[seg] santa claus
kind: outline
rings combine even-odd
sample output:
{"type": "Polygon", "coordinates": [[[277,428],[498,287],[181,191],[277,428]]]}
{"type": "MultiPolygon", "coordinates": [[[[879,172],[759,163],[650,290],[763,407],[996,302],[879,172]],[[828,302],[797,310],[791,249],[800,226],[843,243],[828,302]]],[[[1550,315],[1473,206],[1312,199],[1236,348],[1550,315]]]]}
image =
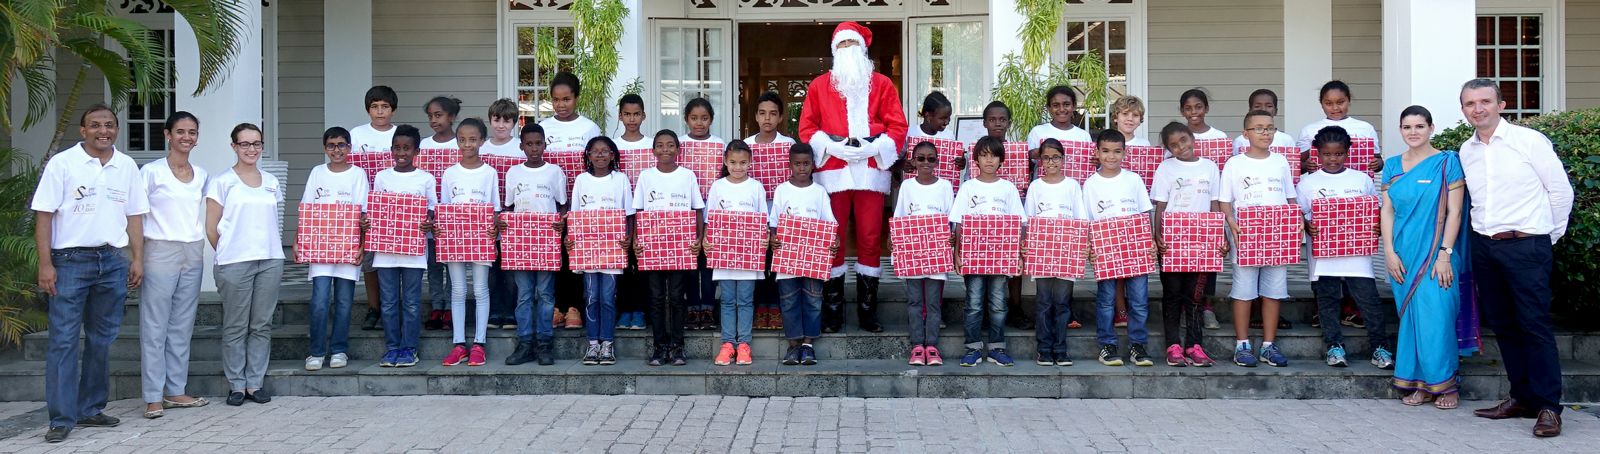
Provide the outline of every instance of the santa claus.
{"type": "MultiPolygon", "coordinates": [[[[808,141],[817,152],[816,180],[829,191],[835,216],[840,222],[838,236],[845,239],[848,227],[853,227],[857,261],[857,318],[861,329],[874,332],[882,330],[877,318],[877,292],[881,270],[880,259],[886,196],[890,191],[891,169],[904,145],[908,125],[896,87],[889,77],[877,73],[866,52],[872,38],[871,30],[854,22],[843,22],[835,28],[831,41],[833,66],[830,71],[815,78],[808,87],[799,122],[799,138],[808,141]]],[[[834,258],[831,278],[824,288],[823,328],[828,332],[837,332],[843,323],[845,261],[842,247],[834,258]]]]}

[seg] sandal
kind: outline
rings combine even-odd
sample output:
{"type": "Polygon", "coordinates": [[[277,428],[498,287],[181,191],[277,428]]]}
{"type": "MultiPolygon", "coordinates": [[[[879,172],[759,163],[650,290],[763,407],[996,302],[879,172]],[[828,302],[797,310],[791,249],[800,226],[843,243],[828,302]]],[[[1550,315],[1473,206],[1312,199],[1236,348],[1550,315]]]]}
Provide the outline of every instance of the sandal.
{"type": "Polygon", "coordinates": [[[1459,404],[1459,394],[1455,392],[1441,395],[1434,399],[1434,403],[1435,407],[1441,410],[1449,410],[1458,408],[1459,404]],[[1453,402],[1446,403],[1445,397],[1450,397],[1453,402]]]}
{"type": "Polygon", "coordinates": [[[208,400],[202,397],[198,397],[188,402],[179,402],[163,398],[162,405],[163,408],[196,408],[205,406],[209,404],[208,400]]]}
{"type": "Polygon", "coordinates": [[[155,419],[160,418],[164,416],[164,410],[160,409],[153,410],[148,410],[143,413],[143,417],[146,419],[155,419]]]}
{"type": "Polygon", "coordinates": [[[1408,406],[1419,406],[1435,400],[1433,395],[1423,392],[1418,391],[1401,399],[1402,403],[1408,406]],[[1415,397],[1420,394],[1421,397],[1415,397]]]}

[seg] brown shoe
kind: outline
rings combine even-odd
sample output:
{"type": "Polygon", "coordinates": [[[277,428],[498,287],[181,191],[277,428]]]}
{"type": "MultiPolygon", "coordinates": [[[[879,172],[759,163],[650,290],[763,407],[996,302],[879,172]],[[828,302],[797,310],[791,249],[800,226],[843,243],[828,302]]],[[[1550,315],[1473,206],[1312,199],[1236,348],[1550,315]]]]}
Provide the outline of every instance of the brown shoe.
{"type": "Polygon", "coordinates": [[[1541,410],[1537,413],[1537,421],[1533,429],[1534,436],[1543,438],[1559,436],[1561,433],[1561,427],[1562,423],[1560,415],[1554,411],[1549,409],[1541,410]]]}
{"type": "Polygon", "coordinates": [[[1475,410],[1474,415],[1480,417],[1491,419],[1528,418],[1532,418],[1536,416],[1536,412],[1532,409],[1524,406],[1519,402],[1512,398],[1507,398],[1494,407],[1475,410]]]}

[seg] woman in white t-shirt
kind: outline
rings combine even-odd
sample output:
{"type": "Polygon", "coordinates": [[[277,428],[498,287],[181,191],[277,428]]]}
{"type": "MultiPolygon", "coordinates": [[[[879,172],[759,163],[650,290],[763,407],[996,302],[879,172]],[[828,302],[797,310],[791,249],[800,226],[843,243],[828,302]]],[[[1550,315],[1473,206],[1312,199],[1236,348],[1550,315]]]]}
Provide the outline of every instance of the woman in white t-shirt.
{"type": "MultiPolygon", "coordinates": [[[[464,359],[471,367],[486,364],[485,340],[491,302],[488,285],[489,262],[445,262],[450,276],[451,312],[454,347],[441,363],[445,366],[459,365],[464,359]],[[465,339],[466,297],[469,265],[471,269],[472,290],[475,296],[474,319],[474,336],[469,348],[465,339]]],[[[456,129],[461,161],[446,170],[442,179],[439,204],[488,204],[498,213],[500,206],[498,176],[494,168],[486,164],[478,153],[488,128],[480,119],[468,118],[456,129]]]]}
{"type": "Polygon", "coordinates": [[[279,223],[281,218],[279,205],[284,199],[279,181],[273,175],[260,171],[257,164],[263,153],[263,133],[257,125],[243,123],[233,128],[230,137],[237,161],[230,169],[211,181],[206,191],[207,205],[206,233],[215,251],[215,278],[223,302],[222,355],[225,375],[230,387],[228,405],[241,405],[246,399],[263,404],[270,401],[270,394],[262,389],[271,351],[271,319],[277,305],[282,279],[284,257],[279,223]]]}
{"type": "Polygon", "coordinates": [[[204,189],[208,173],[190,162],[190,157],[199,137],[199,120],[188,112],[179,110],[168,117],[164,129],[169,151],[165,158],[146,164],[141,170],[150,205],[150,213],[143,218],[144,250],[144,274],[139,307],[142,395],[147,406],[144,416],[151,419],[163,416],[163,407],[184,408],[204,406],[209,402],[186,394],[190,345],[201,284],[205,235],[204,220],[204,189]]]}
{"type": "MultiPolygon", "coordinates": [[[[308,277],[313,287],[310,308],[310,354],[305,361],[305,369],[309,371],[321,370],[325,356],[332,355],[328,360],[330,368],[341,368],[347,365],[349,314],[355,284],[361,272],[360,265],[349,263],[309,263],[308,277]],[[331,347],[327,331],[330,317],[332,321],[331,347]]],[[[365,170],[349,164],[350,134],[341,127],[332,127],[323,134],[324,149],[328,162],[311,170],[304,189],[301,203],[354,205],[364,212],[369,188],[365,170]]]]}

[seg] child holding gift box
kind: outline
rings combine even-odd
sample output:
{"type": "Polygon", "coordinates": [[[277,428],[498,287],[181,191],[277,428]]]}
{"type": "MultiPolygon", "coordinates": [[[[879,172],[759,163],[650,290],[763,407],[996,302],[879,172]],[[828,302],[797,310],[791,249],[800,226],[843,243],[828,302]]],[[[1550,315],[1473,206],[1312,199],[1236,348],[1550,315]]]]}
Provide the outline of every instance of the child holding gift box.
{"type": "MultiPolygon", "coordinates": [[[[494,156],[514,158],[526,158],[517,129],[520,124],[521,113],[517,103],[509,98],[502,98],[491,103],[486,113],[487,123],[490,132],[479,149],[480,156],[494,156]]],[[[490,309],[489,326],[501,329],[517,329],[519,324],[515,316],[516,291],[513,275],[500,269],[500,265],[497,260],[491,266],[488,279],[493,300],[490,309]]],[[[429,284],[431,290],[438,285],[430,274],[429,284]]],[[[544,143],[538,145],[543,150],[544,143]]],[[[558,275],[558,289],[560,280],[558,275]]],[[[540,319],[541,324],[546,322],[540,319]]]]}
{"type": "MultiPolygon", "coordinates": [[[[1015,363],[1006,350],[1004,329],[1007,312],[1007,275],[963,275],[967,291],[964,326],[966,351],[961,360],[962,367],[973,367],[985,359],[1002,366],[1011,366],[1015,363]],[[985,320],[989,323],[988,330],[982,330],[985,320]],[[983,317],[987,307],[988,317],[983,317]]],[[[953,237],[959,238],[963,216],[970,215],[1011,215],[1026,220],[1025,211],[1015,184],[998,176],[998,171],[1005,158],[1004,141],[990,135],[978,140],[972,153],[979,171],[977,176],[961,185],[950,213],[950,220],[953,224],[953,237]]]]}
{"type": "MultiPolygon", "coordinates": [[[[1247,111],[1262,110],[1276,116],[1278,112],[1278,96],[1273,90],[1263,88],[1253,91],[1248,99],[1247,111]]],[[[1296,139],[1288,134],[1280,130],[1275,133],[1270,147],[1296,147],[1296,139]]],[[[1233,155],[1243,154],[1249,147],[1250,141],[1246,134],[1241,133],[1233,141],[1233,155]]]]}
{"type": "MultiPolygon", "coordinates": [[[[619,277],[617,308],[618,314],[617,329],[643,330],[646,324],[647,294],[648,285],[638,273],[635,266],[629,266],[619,277]]],[[[647,117],[643,98],[636,94],[626,94],[619,99],[617,117],[624,130],[622,134],[613,138],[620,150],[630,150],[649,149],[653,147],[653,138],[642,134],[640,127],[647,117]]],[[[628,175],[622,175],[626,180],[628,175]]]]}
{"type": "MultiPolygon", "coordinates": [[[[1173,157],[1162,162],[1155,173],[1150,192],[1150,198],[1155,204],[1156,223],[1153,232],[1158,248],[1164,252],[1166,246],[1162,238],[1163,216],[1168,213],[1207,212],[1218,211],[1215,193],[1220,177],[1217,165],[1212,160],[1198,156],[1194,149],[1194,137],[1186,125],[1173,121],[1161,130],[1161,140],[1164,147],[1173,157]]],[[[1215,273],[1170,272],[1163,269],[1160,275],[1162,283],[1163,337],[1169,345],[1166,350],[1166,361],[1169,366],[1180,367],[1184,366],[1209,367],[1214,364],[1202,347],[1203,338],[1200,329],[1204,324],[1201,304],[1208,280],[1214,279],[1215,273]],[[1179,331],[1180,325],[1186,325],[1181,338],[1179,331]]]]}
{"type": "MultiPolygon", "coordinates": [[[[459,150],[455,132],[455,121],[460,109],[460,100],[445,96],[436,96],[424,105],[429,125],[435,134],[424,138],[418,147],[419,153],[423,150],[459,150]]],[[[428,240],[428,280],[430,284],[430,304],[432,308],[425,324],[427,329],[444,329],[444,324],[448,322],[447,312],[437,300],[445,296],[444,290],[449,284],[445,266],[436,259],[436,239],[430,236],[428,240]]],[[[498,320],[492,320],[495,326],[499,325],[498,320]]]]}
{"type": "Polygon", "coordinates": [[[1118,98],[1111,106],[1113,128],[1122,133],[1127,146],[1149,146],[1150,144],[1147,138],[1135,134],[1144,121],[1145,113],[1145,105],[1138,96],[1127,95],[1118,98]]]}
{"type": "MultiPolygon", "coordinates": [[[[1237,239],[1242,231],[1238,223],[1236,208],[1296,204],[1296,194],[1288,162],[1282,155],[1269,150],[1276,129],[1272,114],[1265,111],[1252,111],[1246,115],[1243,125],[1251,143],[1250,149],[1244,154],[1230,158],[1222,173],[1217,201],[1226,218],[1232,238],[1237,239]]],[[[1259,296],[1262,300],[1262,320],[1276,320],[1279,316],[1281,300],[1288,297],[1285,266],[1253,267],[1235,266],[1233,270],[1233,286],[1230,292],[1233,307],[1236,342],[1233,359],[1236,365],[1253,368],[1260,361],[1279,367],[1287,365],[1287,360],[1275,344],[1277,324],[1263,325],[1264,337],[1259,356],[1252,350],[1248,337],[1251,302],[1259,296]]]]}
{"type": "MultiPolygon", "coordinates": [[[[777,130],[784,122],[784,104],[779,94],[773,91],[764,92],[757,100],[755,116],[758,132],[744,139],[747,144],[794,144],[795,140],[783,134],[777,130]]],[[[767,272],[756,288],[754,329],[781,329],[782,316],[778,304],[775,274],[767,272]]]]}
{"type": "Polygon", "coordinates": [[[948,129],[952,117],[953,109],[952,103],[941,91],[931,91],[924,99],[918,114],[922,122],[915,128],[911,128],[908,134],[908,140],[923,138],[935,138],[951,140],[955,140],[955,135],[953,130],[948,129]]]}
{"type": "MultiPolygon", "coordinates": [[[[351,153],[390,153],[395,127],[392,123],[392,116],[398,104],[397,95],[391,87],[380,85],[369,88],[364,97],[363,106],[369,117],[369,123],[351,128],[349,144],[351,153]]],[[[380,330],[380,292],[377,287],[378,274],[372,265],[373,254],[368,252],[363,254],[362,272],[366,291],[368,309],[363,326],[363,330],[380,330]]],[[[384,169],[371,168],[362,171],[374,174],[384,169]]]]}
{"type": "MultiPolygon", "coordinates": [[[[585,172],[576,178],[573,191],[574,209],[578,211],[609,209],[620,209],[630,216],[634,212],[627,176],[619,171],[620,158],[615,142],[604,136],[598,136],[589,140],[585,147],[585,172]]],[[[580,270],[584,283],[585,313],[591,318],[586,326],[589,343],[582,360],[585,365],[612,365],[616,362],[614,345],[617,313],[617,277],[622,274],[622,269],[580,270]]],[[[547,346],[540,356],[541,365],[550,357],[547,346]]],[[[626,250],[629,242],[625,236],[619,244],[626,250]]],[[[567,249],[571,249],[570,238],[567,249]]]]}
{"type": "MultiPolygon", "coordinates": [[[[726,366],[736,361],[740,365],[753,364],[750,345],[754,318],[753,301],[756,283],[764,279],[765,271],[726,269],[712,269],[712,274],[721,292],[721,346],[714,360],[715,365],[726,366]]],[[[728,144],[723,156],[723,172],[725,176],[714,183],[708,192],[706,204],[708,210],[719,210],[768,213],[764,184],[749,176],[752,153],[745,141],[735,140],[728,144]]],[[[715,239],[702,237],[702,249],[714,247],[715,239]]]]}
{"type": "Polygon", "coordinates": [[[1209,125],[1206,120],[1209,110],[1209,96],[1203,88],[1197,87],[1184,91],[1180,96],[1180,113],[1185,119],[1188,127],[1197,140],[1226,139],[1226,132],[1209,125]]]}
{"type": "MultiPolygon", "coordinates": [[[[993,101],[984,108],[983,123],[988,137],[998,140],[1004,146],[1006,135],[1012,124],[1012,111],[1004,102],[993,101]]],[[[1034,322],[1031,315],[1027,314],[1022,305],[1020,279],[1007,282],[1007,313],[1004,323],[1017,329],[1034,329],[1034,322]]],[[[1030,146],[1029,158],[1030,162],[1028,171],[1031,176],[1032,162],[1037,160],[1037,146],[1030,146]]],[[[1038,133],[1043,127],[1051,131],[1046,135],[1062,133],[1049,124],[1043,124],[1033,129],[1038,133]]],[[[1047,99],[1056,99],[1059,108],[1063,98],[1053,90],[1047,99]]],[[[960,164],[965,165],[967,161],[961,160],[960,164]]],[[[1035,138],[1035,134],[1030,133],[1030,138],[1035,138]]],[[[974,178],[970,173],[965,178],[974,178]]],[[[1070,122],[1070,110],[1067,114],[1070,122]]],[[[1066,127],[1075,127],[1068,123],[1066,127]]]]}
{"type": "MultiPolygon", "coordinates": [[[[908,299],[908,318],[911,324],[909,334],[911,349],[908,364],[915,366],[925,365],[938,366],[944,363],[937,347],[939,339],[944,285],[948,277],[944,273],[920,276],[898,276],[905,282],[908,299]]],[[[953,203],[951,182],[938,177],[934,172],[939,162],[938,150],[931,142],[921,141],[915,145],[909,162],[917,170],[916,179],[903,181],[900,185],[894,209],[893,216],[948,215],[953,203]]],[[[955,237],[951,236],[951,247],[955,246],[955,237]]],[[[890,251],[896,246],[890,242],[890,251]]]]}
{"type": "MultiPolygon", "coordinates": [[[[1085,206],[1090,220],[1099,220],[1148,212],[1153,208],[1141,178],[1131,171],[1122,171],[1121,166],[1124,156],[1124,136],[1117,130],[1105,130],[1096,137],[1096,157],[1100,164],[1098,170],[1085,181],[1083,189],[1085,206]]],[[[1117,335],[1113,322],[1115,292],[1119,282],[1125,288],[1129,313],[1128,317],[1129,359],[1137,366],[1153,366],[1146,348],[1148,337],[1146,321],[1148,315],[1147,276],[1141,275],[1127,278],[1099,280],[1097,292],[1097,341],[1100,346],[1098,360],[1106,366],[1119,366],[1123,364],[1117,343],[1117,335]]]]}
{"type": "MultiPolygon", "coordinates": [[[[1063,170],[1065,151],[1060,141],[1050,138],[1042,141],[1040,145],[1040,177],[1031,183],[1024,201],[1027,218],[1054,218],[1087,219],[1088,215],[1084,202],[1082,189],[1074,179],[1067,178],[1063,170]]],[[[1046,277],[1035,277],[1037,292],[1037,303],[1036,333],[1037,343],[1036,364],[1043,366],[1071,366],[1072,362],[1068,354],[1065,330],[1071,317],[1070,302],[1075,281],[1069,279],[1046,277]]]]}
{"type": "MultiPolygon", "coordinates": [[[[602,131],[597,124],[576,111],[580,101],[582,85],[580,79],[570,72],[563,71],[555,74],[549,81],[549,99],[554,115],[537,122],[544,130],[545,147],[547,151],[575,153],[585,150],[591,139],[601,135],[602,131]]],[[[554,314],[560,314],[560,326],[569,329],[584,328],[586,319],[578,307],[587,305],[575,296],[585,287],[574,274],[558,274],[556,287],[563,289],[554,314]]],[[[569,187],[574,182],[562,180],[569,187]]]]}
{"type": "Polygon", "coordinates": [[[1038,125],[1031,129],[1026,138],[1033,159],[1037,159],[1038,148],[1045,139],[1053,138],[1063,142],[1074,142],[1087,143],[1094,140],[1087,131],[1077,126],[1074,116],[1077,101],[1077,96],[1074,90],[1067,86],[1059,85],[1051,88],[1046,94],[1046,107],[1050,117],[1050,122],[1038,125]]]}
{"type": "MultiPolygon", "coordinates": [[[[657,159],[657,165],[642,172],[632,195],[632,206],[634,210],[696,211],[696,219],[702,219],[697,213],[705,207],[694,172],[677,164],[680,143],[677,134],[664,128],[655,135],[653,152],[657,159]]],[[[648,364],[654,366],[670,363],[677,366],[685,365],[684,349],[685,286],[694,271],[664,270],[643,272],[649,281],[651,308],[651,324],[655,347],[648,364]]],[[[642,245],[636,242],[633,246],[636,254],[643,252],[642,245]]]]}
{"type": "MultiPolygon", "coordinates": [[[[490,263],[486,262],[471,263],[452,262],[445,264],[450,274],[452,331],[454,347],[441,363],[446,366],[458,365],[464,360],[471,366],[485,365],[486,355],[483,345],[488,324],[491,301],[487,279],[490,263]],[[465,300],[469,265],[471,271],[473,290],[475,296],[474,321],[474,336],[470,345],[466,344],[464,327],[466,314],[465,300]]],[[[457,131],[460,161],[444,172],[439,200],[440,204],[487,204],[498,211],[500,207],[498,174],[484,162],[477,152],[489,130],[480,119],[470,118],[463,121],[457,131]]]]}
{"type": "MultiPolygon", "coordinates": [[[[415,256],[384,253],[374,253],[373,266],[377,271],[382,303],[383,327],[387,352],[378,364],[383,367],[408,367],[416,365],[421,326],[420,305],[423,272],[427,265],[426,255],[415,256]]],[[[379,171],[371,190],[421,196],[426,197],[428,213],[420,228],[425,231],[432,231],[432,211],[437,200],[436,180],[432,175],[415,167],[414,162],[417,152],[416,146],[421,140],[420,130],[410,125],[400,125],[396,127],[391,149],[395,167],[379,171]]]]}
{"type": "MultiPolygon", "coordinates": [[[[818,362],[813,342],[821,333],[822,280],[780,273],[777,277],[782,310],[784,334],[789,341],[789,347],[782,361],[784,365],[813,365],[818,362]]],[[[811,180],[815,164],[815,155],[812,147],[804,143],[797,143],[790,147],[789,157],[791,174],[790,179],[775,189],[768,220],[771,236],[775,237],[780,215],[788,215],[836,222],[828,191],[811,180]]],[[[775,250],[781,249],[783,245],[774,240],[771,246],[775,250]]]]}
{"type": "MultiPolygon", "coordinates": [[[[1347,294],[1355,300],[1365,321],[1371,352],[1370,363],[1381,369],[1388,369],[1394,364],[1386,323],[1386,309],[1380,305],[1370,256],[1316,258],[1308,253],[1308,268],[1321,320],[1331,321],[1322,324],[1323,338],[1326,347],[1325,362],[1330,367],[1347,367],[1341,325],[1330,322],[1339,315],[1341,304],[1347,294]]],[[[1366,173],[1349,170],[1345,165],[1352,139],[1340,126],[1328,126],[1319,131],[1312,141],[1321,160],[1321,169],[1303,177],[1298,186],[1299,202],[1305,214],[1306,231],[1314,238],[1318,233],[1311,223],[1313,199],[1370,196],[1378,195],[1373,181],[1366,173]]]]}
{"type": "MultiPolygon", "coordinates": [[[[687,283],[688,303],[686,329],[705,330],[717,328],[716,317],[712,308],[716,306],[716,287],[712,272],[701,257],[697,270],[687,283]]],[[[687,136],[681,141],[686,144],[701,143],[711,144],[720,149],[724,148],[726,143],[723,139],[711,133],[711,127],[714,120],[714,110],[710,102],[704,98],[694,98],[687,103],[684,110],[684,117],[687,128],[687,136]]]]}
{"type": "MultiPolygon", "coordinates": [[[[519,135],[519,141],[526,158],[524,163],[508,169],[505,176],[505,210],[517,212],[554,213],[564,212],[567,205],[565,175],[560,167],[543,159],[544,145],[544,128],[537,124],[524,126],[519,135]]],[[[508,365],[518,365],[533,361],[543,365],[553,365],[553,326],[543,321],[552,320],[555,298],[554,286],[556,271],[519,270],[509,272],[516,289],[516,302],[514,312],[518,341],[514,351],[504,362],[508,365]]]]}
{"type": "MultiPolygon", "coordinates": [[[[344,368],[347,363],[349,312],[353,297],[354,285],[360,274],[360,264],[340,264],[310,263],[308,274],[313,286],[310,320],[311,353],[305,362],[305,370],[314,371],[322,368],[324,355],[331,354],[329,365],[333,368],[344,368]],[[323,333],[328,329],[330,315],[332,324],[331,342],[323,333]]],[[[365,171],[348,163],[350,133],[341,127],[333,127],[324,132],[323,141],[328,163],[313,168],[308,177],[301,203],[332,203],[356,205],[365,208],[369,187],[365,171]]]]}

